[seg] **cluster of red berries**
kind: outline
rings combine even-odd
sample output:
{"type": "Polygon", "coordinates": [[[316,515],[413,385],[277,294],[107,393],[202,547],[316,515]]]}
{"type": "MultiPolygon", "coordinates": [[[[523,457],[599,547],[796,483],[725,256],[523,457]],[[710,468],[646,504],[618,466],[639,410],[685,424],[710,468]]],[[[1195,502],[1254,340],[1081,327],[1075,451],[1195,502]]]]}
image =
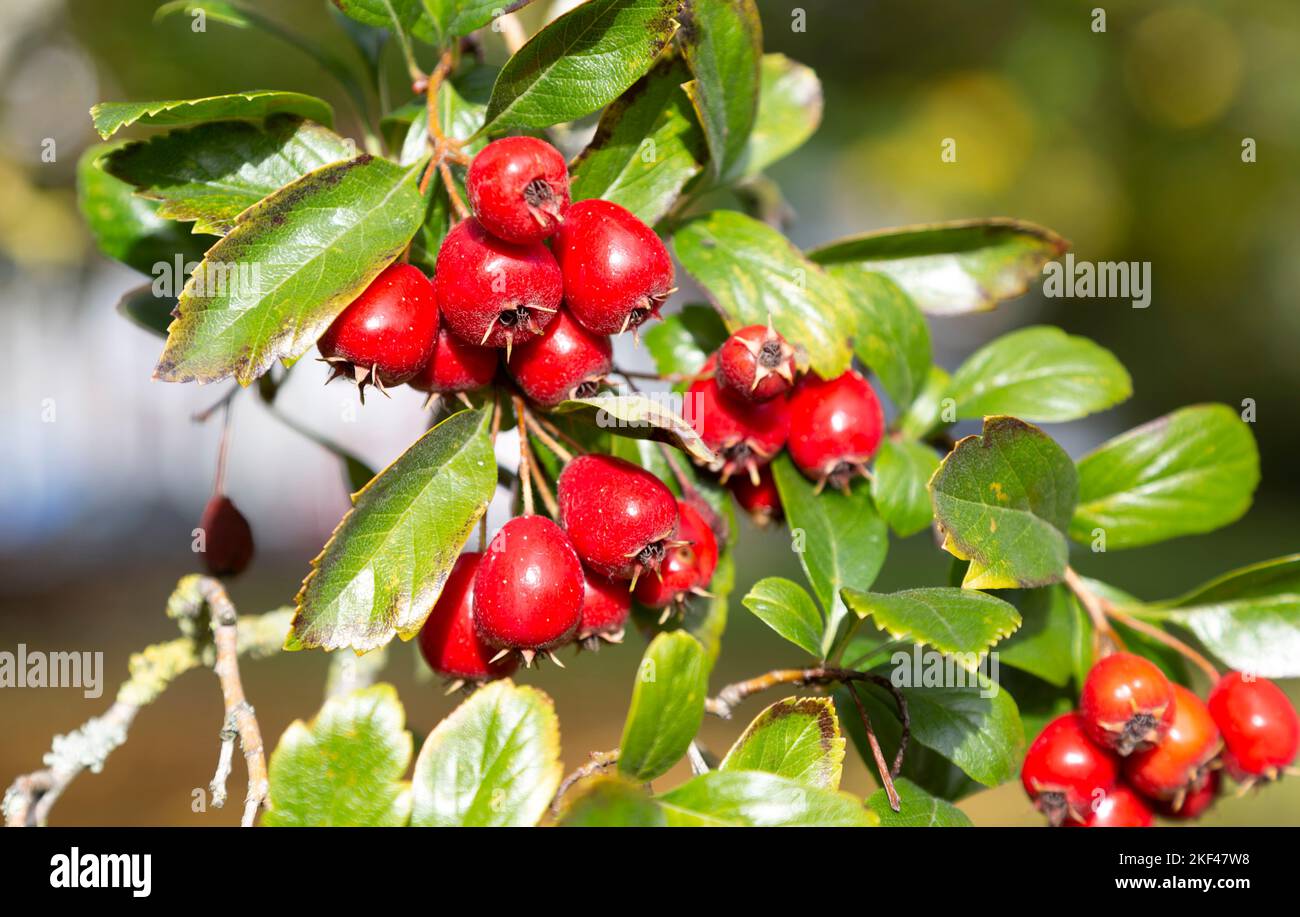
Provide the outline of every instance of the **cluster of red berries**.
{"type": "Polygon", "coordinates": [[[1150,827],[1157,813],[1173,819],[1193,819],[1205,811],[1218,797],[1223,770],[1244,787],[1277,779],[1293,763],[1300,748],[1300,719],[1282,691],[1271,681],[1233,671],[1218,680],[1205,703],[1191,691],[1169,681],[1156,665],[1134,654],[1116,653],[1097,661],[1085,680],[1078,710],[1051,721],[1029,748],[1022,769],[1022,783],[1029,796],[1052,823],[1096,827],[1150,827]]]}

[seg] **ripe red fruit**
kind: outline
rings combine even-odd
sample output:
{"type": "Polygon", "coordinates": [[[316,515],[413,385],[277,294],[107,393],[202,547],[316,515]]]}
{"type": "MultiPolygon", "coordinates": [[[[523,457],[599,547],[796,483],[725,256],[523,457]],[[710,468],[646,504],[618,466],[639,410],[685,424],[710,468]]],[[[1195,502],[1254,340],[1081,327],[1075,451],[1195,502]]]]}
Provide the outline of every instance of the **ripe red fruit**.
{"type": "Polygon", "coordinates": [[[467,174],[466,189],[475,216],[491,234],[503,240],[519,244],[539,242],[548,237],[559,227],[561,216],[570,199],[568,170],[563,156],[549,143],[532,137],[518,136],[500,139],[489,144],[474,157],[467,174]]]}
{"type": "Polygon", "coordinates": [[[625,208],[608,201],[593,199],[575,202],[568,209],[554,243],[555,254],[563,274],[565,302],[577,320],[593,333],[614,334],[638,326],[657,313],[673,291],[674,269],[666,248],[652,229],[625,208]]]}
{"type": "Polygon", "coordinates": [[[674,545],[668,549],[656,576],[642,576],[635,587],[636,600],[648,608],[665,609],[665,619],[672,611],[683,607],[690,594],[703,594],[716,569],[718,560],[718,547],[714,533],[700,512],[687,502],[678,500],[677,505],[679,521],[674,545]]]}
{"type": "Polygon", "coordinates": [[[1029,747],[1022,768],[1022,783],[1029,796],[1054,825],[1059,825],[1068,819],[1083,823],[1092,812],[1092,804],[1114,791],[1118,777],[1118,765],[1115,758],[1089,740],[1078,715],[1070,712],[1051,721],[1029,747]]]}
{"type": "Polygon", "coordinates": [[[753,401],[764,401],[787,392],[793,384],[797,369],[794,348],[770,326],[751,325],[734,332],[723,344],[718,352],[716,370],[718,383],[729,393],[753,401]]]}
{"type": "Polygon", "coordinates": [[[1172,801],[1177,808],[1185,796],[1202,788],[1208,777],[1208,770],[1221,745],[1220,734],[1205,703],[1190,690],[1174,683],[1174,717],[1166,735],[1159,744],[1144,751],[1135,752],[1124,761],[1125,776],[1135,789],[1150,797],[1172,801]]]}
{"type": "Polygon", "coordinates": [[[443,320],[464,342],[480,346],[509,348],[541,333],[559,308],[563,287],[559,266],[548,249],[540,243],[516,245],[492,237],[475,219],[466,219],[450,231],[444,240],[436,261],[435,286],[443,320]]]}
{"type": "Polygon", "coordinates": [[[653,572],[658,569],[678,524],[677,504],[672,492],[653,474],[625,460],[606,455],[583,455],[575,458],[566,465],[556,484],[561,520],[582,560],[596,572],[613,579],[636,580],[645,571],[653,572]]]}
{"type": "Polygon", "coordinates": [[[759,526],[765,526],[781,518],[783,513],[779,493],[769,466],[764,466],[759,469],[759,480],[756,486],[747,475],[733,477],[727,485],[741,506],[759,526]]]}
{"type": "Polygon", "coordinates": [[[524,516],[510,520],[495,535],[484,554],[474,579],[473,616],[478,635],[494,648],[519,650],[528,664],[536,652],[546,652],[567,641],[579,626],[584,587],[583,570],[569,538],[559,526],[543,516],[524,516]]]}
{"type": "Polygon", "coordinates": [[[341,376],[351,377],[364,390],[365,383],[373,383],[382,388],[407,381],[424,367],[433,351],[439,325],[439,314],[433,286],[419,269],[409,264],[394,263],[381,272],[369,286],[341,312],[317,342],[322,358],[334,369],[331,379],[341,376]]]}
{"type": "Polygon", "coordinates": [[[1173,688],[1159,668],[1144,658],[1128,653],[1115,653],[1098,660],[1087,674],[1082,690],[1079,711],[1089,735],[1096,742],[1122,756],[1157,745],[1168,730],[1173,718],[1173,688]]]}
{"type": "Polygon", "coordinates": [[[618,643],[623,640],[624,626],[631,608],[631,596],[625,583],[614,581],[585,570],[585,588],[580,622],[576,638],[583,648],[595,650],[601,642],[618,643]]]}
{"type": "Polygon", "coordinates": [[[1151,827],[1155,821],[1151,806],[1138,794],[1123,784],[1117,784],[1112,790],[1094,803],[1084,822],[1065,822],[1069,827],[1151,827]]]}
{"type": "Polygon", "coordinates": [[[468,392],[488,386],[495,378],[500,353],[496,348],[480,347],[463,341],[445,327],[440,329],[432,356],[422,369],[408,383],[412,388],[432,394],[468,392]]]}
{"type": "Polygon", "coordinates": [[[508,656],[496,662],[490,661],[498,652],[482,640],[475,629],[472,612],[474,579],[482,557],[480,553],[467,553],[460,556],[450,572],[439,597],[418,636],[419,648],[430,668],[443,677],[468,681],[481,681],[508,676],[517,668],[517,657],[508,656]]]}
{"type": "Polygon", "coordinates": [[[1177,820],[1190,820],[1199,817],[1215,802],[1219,794],[1221,783],[1220,770],[1211,770],[1199,788],[1194,789],[1185,794],[1176,809],[1173,801],[1159,800],[1155,801],[1155,810],[1164,817],[1177,820]]]}
{"type": "Polygon", "coordinates": [[[873,389],[866,379],[854,370],[850,370],[828,382],[812,374],[805,376],[795,388],[790,400],[791,425],[788,446],[792,459],[803,473],[823,486],[828,482],[840,489],[847,489],[854,475],[865,474],[865,464],[874,454],[881,440],[884,424],[882,409],[873,389]]]}
{"type": "Polygon", "coordinates": [[[706,445],[719,454],[721,461],[721,479],[724,484],[737,472],[745,473],[755,485],[760,481],[759,472],[786,443],[791,421],[787,399],[775,398],[765,402],[753,402],[733,396],[720,389],[715,378],[701,378],[692,383],[688,390],[686,417],[693,425],[706,445]]]}
{"type": "Polygon", "coordinates": [[[212,576],[226,576],[237,575],[247,568],[254,554],[254,545],[251,526],[229,498],[223,494],[216,494],[208,501],[198,525],[204,534],[203,562],[212,576]]]}
{"type": "Polygon", "coordinates": [[[561,309],[542,335],[516,347],[507,364],[511,374],[527,397],[541,406],[551,407],[569,398],[593,396],[612,367],[612,347],[608,336],[593,334],[573,319],[565,309],[561,309]]]}
{"type": "Polygon", "coordinates": [[[1223,760],[1234,780],[1241,782],[1279,778],[1282,770],[1292,764],[1300,747],[1300,719],[1284,693],[1270,680],[1259,677],[1249,680],[1239,672],[1233,671],[1222,677],[1209,694],[1208,708],[1222,734],[1225,745],[1223,760]]]}

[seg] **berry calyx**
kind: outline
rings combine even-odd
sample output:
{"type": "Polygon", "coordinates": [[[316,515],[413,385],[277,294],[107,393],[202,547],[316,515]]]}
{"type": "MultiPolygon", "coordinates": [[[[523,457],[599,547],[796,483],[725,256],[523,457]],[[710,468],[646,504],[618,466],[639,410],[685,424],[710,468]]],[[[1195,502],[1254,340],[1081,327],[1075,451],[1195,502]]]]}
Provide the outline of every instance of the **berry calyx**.
{"type": "Polygon", "coordinates": [[[473,622],[473,583],[482,558],[481,553],[468,553],[460,555],[449,574],[440,595],[419,633],[418,642],[423,657],[433,671],[446,678],[462,682],[479,682],[508,676],[517,668],[518,660],[513,655],[492,663],[497,650],[485,643],[478,634],[473,622]]]}
{"type": "Polygon", "coordinates": [[[1173,800],[1156,800],[1154,804],[1157,812],[1164,817],[1177,820],[1189,820],[1197,818],[1202,814],[1216,801],[1220,791],[1221,781],[1220,770],[1211,770],[1200,786],[1184,794],[1176,808],[1173,800]]]}
{"type": "Polygon", "coordinates": [[[1059,826],[1067,820],[1084,823],[1092,812],[1092,804],[1114,791],[1118,777],[1118,765],[1115,758],[1089,740],[1078,715],[1070,712],[1050,722],[1029,747],[1022,768],[1022,783],[1028,795],[1053,826],[1059,826]]]}
{"type": "Polygon", "coordinates": [[[1109,792],[1093,803],[1091,811],[1082,823],[1070,821],[1066,822],[1067,827],[1099,827],[1132,828],[1152,827],[1154,820],[1154,814],[1148,802],[1121,782],[1109,792]]]}
{"type": "Polygon", "coordinates": [[[557,482],[557,495],[561,520],[583,562],[599,574],[613,579],[637,581],[643,573],[652,574],[658,570],[678,525],[677,503],[671,491],[652,473],[623,459],[606,455],[583,455],[575,458],[566,465],[557,482]]]}
{"type": "Polygon", "coordinates": [[[576,638],[583,649],[596,650],[602,642],[621,643],[624,635],[625,624],[631,609],[631,596],[626,585],[585,570],[585,588],[580,621],[576,638]]]}
{"type": "Polygon", "coordinates": [[[847,490],[854,476],[866,474],[865,464],[874,454],[880,443],[884,427],[883,412],[873,388],[863,376],[851,369],[828,381],[810,373],[796,385],[790,399],[790,429],[788,447],[792,459],[804,474],[818,483],[819,489],[829,483],[841,490],[847,490]]]}
{"type": "Polygon", "coordinates": [[[1132,786],[1149,797],[1171,801],[1177,809],[1187,795],[1201,789],[1208,778],[1209,770],[1222,744],[1218,730],[1206,704],[1190,690],[1174,683],[1174,716],[1167,733],[1158,745],[1132,754],[1125,759],[1124,772],[1132,786]]]}
{"type": "Polygon", "coordinates": [[[553,247],[563,275],[565,302],[578,321],[594,334],[615,334],[636,327],[657,314],[674,289],[674,269],[666,247],[653,230],[625,208],[608,201],[593,199],[576,202],[568,208],[553,247]]]}
{"type": "Polygon", "coordinates": [[[558,525],[543,516],[516,517],[505,524],[492,539],[479,565],[473,584],[473,616],[478,635],[488,644],[503,651],[518,650],[528,665],[536,653],[549,651],[570,639],[579,625],[584,588],[583,570],[569,537],[558,525]]]}
{"type": "Polygon", "coordinates": [[[563,287],[559,266],[548,249],[540,243],[517,245],[497,239],[472,218],[461,222],[445,237],[436,261],[435,282],[438,303],[444,322],[464,341],[473,345],[508,349],[541,333],[559,309],[563,287]]]}
{"type": "Polygon", "coordinates": [[[714,533],[700,512],[688,502],[678,500],[677,506],[679,521],[675,542],[667,551],[662,564],[654,576],[642,576],[634,589],[637,601],[649,608],[664,610],[663,621],[683,607],[691,595],[709,596],[706,588],[716,569],[718,560],[718,547],[714,533]]]}
{"type": "Polygon", "coordinates": [[[794,348],[770,326],[752,325],[737,330],[719,348],[716,366],[716,377],[719,383],[728,393],[753,401],[764,401],[787,392],[793,385],[797,369],[794,348]]]}
{"type": "Polygon", "coordinates": [[[769,463],[786,442],[791,423],[788,404],[785,398],[774,398],[765,402],[755,402],[736,397],[719,388],[716,378],[698,378],[689,386],[686,415],[706,445],[718,454],[722,483],[727,483],[733,475],[744,474],[756,487],[760,479],[760,469],[769,463]]]}
{"type": "Polygon", "coordinates": [[[227,496],[219,493],[214,495],[208,502],[198,524],[204,535],[203,563],[212,576],[236,576],[247,568],[254,554],[254,544],[251,527],[246,519],[227,496]]]}
{"type": "Polygon", "coordinates": [[[1081,692],[1080,713],[1089,736],[1096,742],[1122,756],[1157,745],[1168,730],[1173,718],[1173,687],[1159,668],[1150,661],[1130,653],[1115,653],[1099,660],[1088,673],[1081,692]]]}
{"type": "Polygon", "coordinates": [[[425,366],[406,384],[415,389],[432,395],[473,391],[490,385],[495,378],[499,359],[499,350],[467,343],[444,327],[439,330],[433,354],[425,366]]]}
{"type": "Polygon", "coordinates": [[[576,321],[562,308],[542,335],[516,347],[509,360],[508,367],[511,375],[527,397],[541,406],[552,407],[569,398],[588,397],[595,394],[612,366],[612,347],[608,336],[593,334],[576,321]]]}
{"type": "Polygon", "coordinates": [[[727,485],[741,506],[759,527],[766,526],[781,518],[783,514],[779,493],[769,466],[765,465],[759,468],[759,479],[756,485],[747,474],[731,478],[727,485]]]}
{"type": "Polygon", "coordinates": [[[1233,779],[1243,783],[1279,779],[1283,770],[1295,761],[1300,744],[1300,718],[1281,689],[1270,680],[1260,677],[1249,679],[1240,672],[1234,671],[1222,676],[1209,695],[1208,708],[1224,739],[1223,761],[1233,779]]]}
{"type": "Polygon", "coordinates": [[[480,223],[493,235],[503,240],[518,244],[539,242],[548,237],[559,227],[563,211],[569,204],[569,175],[564,158],[553,146],[542,140],[525,136],[501,138],[489,144],[475,156],[467,172],[466,189],[470,204],[480,223]]]}
{"type": "Polygon", "coordinates": [[[352,379],[361,389],[363,398],[365,384],[374,384],[381,389],[407,381],[426,365],[433,351],[439,326],[439,313],[433,286],[419,269],[409,264],[394,263],[381,272],[369,286],[341,312],[317,342],[321,356],[334,369],[329,381],[341,376],[352,379]]]}

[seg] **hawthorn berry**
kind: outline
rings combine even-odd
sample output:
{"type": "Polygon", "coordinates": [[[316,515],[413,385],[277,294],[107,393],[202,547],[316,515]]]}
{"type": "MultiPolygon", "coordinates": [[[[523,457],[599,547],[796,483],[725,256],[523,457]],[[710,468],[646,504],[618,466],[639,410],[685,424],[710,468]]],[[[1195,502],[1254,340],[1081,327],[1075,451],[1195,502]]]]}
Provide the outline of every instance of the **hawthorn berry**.
{"type": "Polygon", "coordinates": [[[727,485],[741,506],[759,526],[765,526],[781,518],[783,514],[779,493],[769,465],[759,467],[759,479],[757,484],[753,483],[748,475],[736,476],[731,478],[727,485]]]}
{"type": "Polygon", "coordinates": [[[254,554],[254,543],[251,528],[247,520],[226,495],[218,493],[209,500],[198,524],[204,535],[203,563],[212,576],[230,576],[237,575],[247,568],[254,554]]]}
{"type": "Polygon", "coordinates": [[[432,356],[422,369],[407,382],[409,386],[432,395],[473,391],[490,385],[495,377],[499,359],[498,349],[467,343],[444,327],[439,330],[432,356]]]}
{"type": "Polygon", "coordinates": [[[540,243],[517,245],[497,239],[488,233],[476,219],[465,219],[448,233],[439,251],[435,268],[435,290],[444,322],[465,342],[475,345],[508,349],[541,333],[559,309],[563,288],[559,266],[548,249],[540,243]]]}
{"type": "Polygon", "coordinates": [[[1210,770],[1201,785],[1189,791],[1179,800],[1154,800],[1154,806],[1157,812],[1164,817],[1179,820],[1189,820],[1197,818],[1202,814],[1217,800],[1221,785],[1221,770],[1210,770]]]}
{"type": "Polygon", "coordinates": [[[678,525],[677,502],[668,487],[650,472],[625,460],[610,455],[583,455],[575,458],[565,466],[556,484],[561,520],[583,562],[596,572],[613,579],[637,581],[643,572],[658,570],[678,525]]]}
{"type": "Polygon", "coordinates": [[[1173,717],[1173,687],[1155,663],[1130,653],[1115,653],[1097,661],[1087,675],[1081,692],[1080,713],[1089,735],[1095,742],[1123,756],[1156,745],[1168,730],[1173,717]]]}
{"type": "Polygon", "coordinates": [[[432,670],[445,678],[475,682],[508,676],[516,669],[518,660],[511,655],[492,663],[497,650],[485,643],[478,634],[473,621],[473,583],[483,555],[475,552],[462,554],[457,560],[449,574],[438,599],[419,633],[418,640],[420,651],[432,670]]]}
{"type": "Polygon", "coordinates": [[[682,608],[690,595],[708,595],[705,589],[712,577],[718,563],[718,547],[714,533],[700,512],[688,502],[679,500],[677,506],[679,521],[675,546],[668,549],[656,576],[642,576],[635,587],[636,600],[650,609],[664,609],[664,621],[674,611],[682,608]]]}
{"type": "Polygon", "coordinates": [[[719,349],[716,364],[716,377],[720,386],[729,393],[753,401],[764,401],[786,393],[793,384],[796,372],[795,349],[769,325],[750,325],[731,334],[719,349]]]}
{"type": "Polygon", "coordinates": [[[473,616],[478,635],[488,644],[503,651],[518,650],[528,664],[535,654],[551,650],[570,639],[579,625],[584,589],[583,570],[568,534],[546,517],[531,515],[511,519],[496,533],[478,566],[473,585],[473,616]]]}
{"type": "Polygon", "coordinates": [[[580,622],[576,639],[584,649],[596,649],[601,642],[618,643],[623,639],[625,624],[631,608],[631,596],[625,584],[614,581],[589,571],[585,571],[585,587],[580,622]]]}
{"type": "Polygon", "coordinates": [[[1182,686],[1174,684],[1174,716],[1166,734],[1158,744],[1143,751],[1134,752],[1124,762],[1125,776],[1133,787],[1149,797],[1171,801],[1177,809],[1187,795],[1201,789],[1208,778],[1209,769],[1222,744],[1219,732],[1207,706],[1197,695],[1182,686]]]}
{"type": "Polygon", "coordinates": [[[1070,819],[1083,824],[1092,812],[1092,804],[1115,790],[1119,770],[1117,761],[1110,753],[1094,745],[1086,734],[1080,716],[1069,712],[1050,722],[1029,747],[1022,768],[1021,777],[1024,788],[1037,807],[1055,827],[1070,819]]]}
{"type": "Polygon", "coordinates": [[[439,312],[433,286],[419,269],[407,263],[394,263],[381,272],[369,286],[340,313],[317,342],[321,356],[334,369],[329,381],[340,376],[349,377],[363,389],[368,382],[381,389],[407,381],[426,365],[433,351],[439,326],[439,312]]]}
{"type": "Polygon", "coordinates": [[[1208,708],[1224,739],[1223,762],[1235,781],[1246,783],[1261,779],[1274,780],[1295,760],[1300,743],[1300,719],[1284,693],[1270,680],[1260,677],[1249,680],[1240,672],[1232,671],[1221,678],[1209,694],[1208,708]]]}
{"type": "Polygon", "coordinates": [[[609,201],[593,199],[575,202],[567,210],[554,243],[555,256],[562,270],[565,302],[577,320],[595,334],[614,334],[640,325],[658,312],[673,291],[674,269],[666,247],[653,230],[629,211],[609,201]]]}
{"type": "Polygon", "coordinates": [[[1073,827],[1128,827],[1132,828],[1151,827],[1154,822],[1154,814],[1149,804],[1145,799],[1128,787],[1121,783],[1093,803],[1089,813],[1083,822],[1066,821],[1066,825],[1073,827]]]}
{"type": "Polygon", "coordinates": [[[790,398],[790,428],[788,446],[791,458],[805,475],[818,482],[819,489],[829,483],[846,491],[854,476],[866,473],[865,464],[874,454],[880,443],[884,427],[883,411],[872,386],[861,374],[851,369],[828,382],[811,373],[799,380],[790,398]]]}
{"type": "Polygon", "coordinates": [[[509,359],[508,366],[511,375],[527,397],[541,406],[552,407],[567,399],[594,395],[612,367],[612,346],[608,336],[593,334],[576,321],[562,308],[541,335],[516,347],[509,359]]]}
{"type": "Polygon", "coordinates": [[[786,443],[792,420],[786,398],[774,398],[764,402],[755,402],[736,397],[721,389],[715,378],[697,378],[688,389],[687,417],[694,425],[704,443],[719,455],[721,462],[721,480],[725,485],[736,472],[743,472],[756,487],[760,480],[760,469],[767,464],[786,443]]]}
{"type": "Polygon", "coordinates": [[[564,158],[552,145],[542,140],[524,135],[499,139],[489,144],[475,156],[467,172],[466,191],[475,216],[491,234],[505,241],[520,244],[539,242],[548,237],[558,228],[563,211],[570,204],[569,175],[564,158]]]}

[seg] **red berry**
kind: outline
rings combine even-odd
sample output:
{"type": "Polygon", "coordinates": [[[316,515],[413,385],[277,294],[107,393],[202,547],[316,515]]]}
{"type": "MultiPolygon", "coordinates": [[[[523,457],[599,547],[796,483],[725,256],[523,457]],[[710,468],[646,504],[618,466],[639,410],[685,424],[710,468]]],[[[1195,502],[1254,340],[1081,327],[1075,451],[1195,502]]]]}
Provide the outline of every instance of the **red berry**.
{"type": "Polygon", "coordinates": [[[1193,789],[1184,795],[1176,809],[1174,801],[1156,800],[1155,807],[1157,812],[1167,818],[1179,820],[1190,820],[1199,817],[1215,802],[1219,794],[1221,783],[1220,770],[1211,770],[1199,788],[1193,789]]]}
{"type": "Polygon", "coordinates": [[[483,554],[466,552],[457,559],[429,616],[420,631],[418,639],[421,652],[428,665],[437,673],[445,678],[480,681],[509,676],[517,666],[517,657],[505,657],[495,663],[490,660],[498,653],[478,636],[473,619],[473,583],[483,554]]]}
{"type": "Polygon", "coordinates": [[[566,464],[556,484],[561,520],[582,560],[596,572],[613,579],[636,579],[645,571],[653,572],[658,569],[678,524],[677,504],[672,492],[653,474],[625,460],[607,455],[583,455],[566,464]]]}
{"type": "Polygon", "coordinates": [[[555,255],[562,269],[565,301],[576,319],[588,329],[597,334],[614,334],[639,325],[658,312],[673,290],[674,270],[668,251],[653,230],[625,208],[608,201],[593,199],[575,202],[567,210],[554,244],[555,255]]]}
{"type": "Polygon", "coordinates": [[[1078,715],[1070,712],[1051,721],[1029,747],[1022,768],[1022,783],[1029,796],[1054,825],[1059,825],[1068,819],[1083,823],[1092,812],[1092,804],[1114,790],[1118,777],[1117,759],[1088,740],[1078,715]]]}
{"type": "Polygon", "coordinates": [[[785,445],[791,422],[787,399],[775,398],[765,402],[754,402],[733,396],[719,388],[715,378],[702,378],[693,382],[688,390],[687,419],[691,421],[705,444],[720,455],[723,484],[738,472],[746,474],[754,484],[759,481],[759,469],[770,462],[777,452],[785,445]]]}
{"type": "Polygon", "coordinates": [[[703,591],[713,576],[718,560],[718,547],[714,533],[700,512],[686,501],[677,501],[679,521],[675,544],[667,550],[657,576],[645,575],[638,582],[635,590],[636,600],[647,607],[658,609],[681,608],[691,594],[703,591]]]}
{"type": "Polygon", "coordinates": [[[569,176],[564,158],[553,146],[542,140],[525,136],[504,138],[490,143],[474,157],[467,174],[466,190],[476,217],[489,232],[500,239],[518,244],[539,242],[548,237],[558,228],[562,212],[569,204],[569,176]]]}
{"type": "Polygon", "coordinates": [[[335,370],[331,377],[348,376],[363,387],[368,382],[382,387],[396,385],[408,380],[424,367],[432,354],[439,325],[439,314],[433,286],[419,269],[409,264],[394,263],[380,273],[370,285],[343,310],[317,342],[321,355],[335,370]]]}
{"type": "Polygon", "coordinates": [[[769,326],[751,325],[736,331],[722,344],[717,357],[717,381],[729,393],[753,401],[764,401],[787,392],[793,384],[797,369],[794,348],[779,334],[769,326]]]}
{"type": "Polygon", "coordinates": [[[473,391],[490,385],[495,377],[500,353],[496,348],[482,347],[467,343],[444,327],[439,330],[433,354],[422,370],[407,383],[413,388],[430,393],[453,393],[473,391]]]}
{"type": "Polygon", "coordinates": [[[795,388],[790,400],[791,425],[788,446],[793,461],[806,475],[822,484],[828,482],[844,490],[855,475],[865,473],[864,465],[874,454],[881,440],[884,425],[882,409],[873,389],[866,379],[854,370],[850,370],[828,382],[812,374],[804,377],[795,388]]]}
{"type": "Polygon", "coordinates": [[[533,401],[542,406],[551,407],[567,399],[594,395],[612,366],[612,346],[608,336],[593,334],[573,319],[565,309],[561,309],[542,335],[515,348],[508,362],[510,373],[524,393],[533,401]]]}
{"type": "Polygon", "coordinates": [[[1174,683],[1174,717],[1166,735],[1156,747],[1134,753],[1125,760],[1125,775],[1133,787],[1149,797],[1172,801],[1177,808],[1183,797],[1202,788],[1208,777],[1209,768],[1221,745],[1220,734],[1205,703],[1190,690],[1174,683]]]}
{"type": "Polygon", "coordinates": [[[1245,782],[1260,779],[1277,779],[1283,769],[1292,764],[1300,747],[1300,719],[1284,693],[1270,680],[1258,677],[1249,680],[1242,673],[1233,671],[1222,677],[1211,692],[1208,701],[1209,710],[1222,734],[1225,745],[1223,760],[1234,780],[1245,782]]]}
{"type": "Polygon", "coordinates": [[[601,641],[617,643],[622,641],[625,623],[631,609],[631,595],[625,583],[614,581],[585,570],[585,588],[580,622],[576,639],[587,649],[596,649],[601,641]]]}
{"type": "Polygon", "coordinates": [[[438,303],[444,322],[465,342],[480,346],[508,348],[541,333],[559,308],[563,286],[559,267],[548,249],[540,243],[516,245],[491,237],[475,219],[466,219],[450,231],[444,240],[436,261],[435,282],[438,303]]]}
{"type": "Polygon", "coordinates": [[[203,562],[212,576],[228,576],[237,575],[247,568],[254,554],[254,544],[251,528],[246,519],[229,498],[221,493],[212,497],[206,506],[198,524],[204,535],[203,562]]]}
{"type": "Polygon", "coordinates": [[[1159,668],[1144,658],[1128,653],[1116,653],[1100,659],[1088,673],[1083,686],[1079,710],[1089,735],[1097,743],[1123,756],[1158,744],[1168,730],[1173,718],[1173,688],[1159,668]]]}
{"type": "Polygon", "coordinates": [[[764,466],[759,469],[759,480],[756,486],[747,475],[736,476],[729,481],[728,486],[740,505],[758,525],[765,526],[782,517],[783,513],[779,493],[769,466],[764,466]]]}
{"type": "Polygon", "coordinates": [[[474,580],[473,615],[478,635],[493,647],[519,650],[529,663],[534,653],[547,651],[569,640],[579,625],[584,586],[583,571],[570,539],[558,525],[543,516],[524,516],[510,520],[496,533],[483,557],[474,580]]]}
{"type": "Polygon", "coordinates": [[[1084,822],[1065,822],[1070,827],[1100,827],[1133,828],[1151,827],[1155,821],[1151,806],[1138,794],[1123,784],[1117,784],[1112,790],[1094,802],[1084,822]]]}

